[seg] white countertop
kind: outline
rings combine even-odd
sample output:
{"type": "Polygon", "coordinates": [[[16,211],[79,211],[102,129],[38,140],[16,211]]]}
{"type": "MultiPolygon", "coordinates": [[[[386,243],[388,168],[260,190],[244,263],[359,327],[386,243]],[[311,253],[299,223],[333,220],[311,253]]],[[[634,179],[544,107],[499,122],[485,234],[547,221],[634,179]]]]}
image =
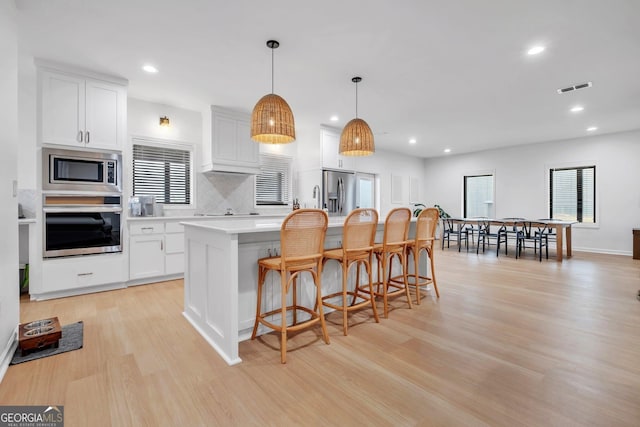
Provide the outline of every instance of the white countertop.
{"type": "Polygon", "coordinates": [[[236,214],[232,215],[226,215],[206,216],[196,215],[174,216],[157,216],[135,217],[130,216],[126,218],[129,221],[187,221],[191,222],[194,221],[204,221],[221,220],[225,221],[234,220],[245,218],[283,218],[287,215],[281,214],[261,214],[257,215],[241,214],[236,214]]]}
{"type": "MultiPolygon", "coordinates": [[[[275,231],[280,231],[284,216],[279,217],[265,218],[240,218],[232,220],[217,220],[202,222],[195,221],[181,222],[186,227],[190,227],[210,229],[220,231],[229,234],[238,234],[275,231]]],[[[328,228],[343,227],[346,216],[329,217],[328,228]]],[[[384,218],[379,220],[379,224],[384,224],[384,218]]]]}

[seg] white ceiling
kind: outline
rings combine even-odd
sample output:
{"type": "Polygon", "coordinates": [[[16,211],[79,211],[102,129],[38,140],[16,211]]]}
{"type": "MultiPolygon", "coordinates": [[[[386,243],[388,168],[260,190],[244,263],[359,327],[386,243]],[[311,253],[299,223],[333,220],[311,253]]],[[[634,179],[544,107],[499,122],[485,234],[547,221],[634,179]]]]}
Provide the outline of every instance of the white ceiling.
{"type": "Polygon", "coordinates": [[[448,0],[326,0],[313,2],[297,0],[252,1],[248,0],[17,0],[20,52],[128,78],[131,97],[202,111],[212,104],[250,112],[257,100],[271,90],[271,51],[264,45],[269,38],[281,41],[275,53],[275,92],[285,98],[293,109],[298,128],[325,123],[340,127],[355,116],[355,86],[350,79],[356,75],[364,77],[359,86],[359,116],[367,121],[376,135],[376,147],[427,157],[443,155],[444,147],[460,153],[496,147],[585,136],[587,127],[597,125],[599,134],[640,128],[640,0],[448,0]],[[592,80],[594,87],[561,95],[555,89],[592,80]],[[527,56],[529,46],[544,44],[547,50],[538,56],[527,56]],[[151,76],[140,69],[144,63],[153,63],[160,72],[151,76]],[[577,103],[586,109],[578,114],[568,112],[577,103]],[[340,119],[336,124],[328,120],[336,113],[340,119]],[[408,143],[410,138],[417,138],[415,146],[408,143]]]}

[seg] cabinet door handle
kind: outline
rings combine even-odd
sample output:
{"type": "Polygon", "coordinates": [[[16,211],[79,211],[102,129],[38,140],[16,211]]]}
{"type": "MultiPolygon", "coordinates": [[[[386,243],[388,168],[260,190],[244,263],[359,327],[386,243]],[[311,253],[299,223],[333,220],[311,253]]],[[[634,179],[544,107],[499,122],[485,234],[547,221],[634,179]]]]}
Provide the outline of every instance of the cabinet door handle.
{"type": "Polygon", "coordinates": [[[78,142],[83,142],[83,136],[84,134],[82,130],[81,129],[78,133],[78,134],[77,138],[78,142]]]}
{"type": "Polygon", "coordinates": [[[88,143],[90,142],[90,132],[88,131],[86,131],[86,139],[85,137],[86,143],[88,143]]]}
{"type": "Polygon", "coordinates": [[[86,273],[78,273],[77,276],[89,276],[94,274],[92,272],[88,272],[86,273]]]}
{"type": "Polygon", "coordinates": [[[163,250],[163,242],[161,239],[160,244],[161,250],[163,250]]]}
{"type": "Polygon", "coordinates": [[[268,257],[271,257],[272,256],[271,252],[271,248],[269,248],[268,251],[268,257]]]}

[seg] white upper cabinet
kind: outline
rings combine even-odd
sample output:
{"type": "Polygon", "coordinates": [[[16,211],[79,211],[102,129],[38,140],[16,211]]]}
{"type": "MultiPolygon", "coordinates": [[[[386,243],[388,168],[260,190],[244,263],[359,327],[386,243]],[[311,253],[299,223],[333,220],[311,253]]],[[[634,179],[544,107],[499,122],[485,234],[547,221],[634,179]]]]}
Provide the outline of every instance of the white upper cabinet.
{"type": "Polygon", "coordinates": [[[205,139],[210,135],[210,146],[203,147],[204,158],[203,171],[214,171],[256,174],[260,172],[259,153],[259,144],[250,139],[250,115],[217,107],[211,106],[211,121],[205,121],[205,139]]]}
{"type": "Polygon", "coordinates": [[[356,159],[353,157],[339,155],[340,132],[337,130],[326,128],[321,128],[320,132],[321,136],[322,156],[322,164],[323,168],[335,169],[356,170],[356,159]]]}
{"type": "Polygon", "coordinates": [[[126,136],[126,85],[92,78],[77,74],[44,68],[40,68],[38,73],[39,83],[39,143],[91,148],[122,150],[126,136]]]}

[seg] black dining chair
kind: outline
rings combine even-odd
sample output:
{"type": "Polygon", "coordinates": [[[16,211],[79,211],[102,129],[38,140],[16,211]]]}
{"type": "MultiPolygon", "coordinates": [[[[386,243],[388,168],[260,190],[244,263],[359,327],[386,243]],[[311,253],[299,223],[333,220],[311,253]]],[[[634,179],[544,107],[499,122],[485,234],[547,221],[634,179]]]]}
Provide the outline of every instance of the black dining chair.
{"type": "Polygon", "coordinates": [[[542,248],[545,247],[546,259],[548,259],[548,236],[545,230],[547,227],[546,223],[531,221],[523,221],[523,235],[517,250],[521,253],[527,246],[525,245],[529,242],[533,244],[534,253],[539,257],[539,261],[542,262],[542,248]]]}
{"type": "Polygon", "coordinates": [[[522,239],[524,236],[524,224],[525,218],[517,217],[507,217],[501,219],[505,224],[505,254],[508,254],[508,245],[509,241],[514,241],[516,250],[515,255],[516,259],[519,257],[520,253],[519,249],[521,244],[522,239]]]}
{"type": "MultiPolygon", "coordinates": [[[[555,227],[551,227],[547,226],[545,229],[547,236],[548,241],[550,241],[555,242],[557,237],[555,227]]],[[[554,221],[554,219],[550,218],[545,218],[541,219],[536,220],[538,221],[544,222],[549,221],[554,221]]]]}
{"type": "Polygon", "coordinates": [[[482,243],[483,254],[485,251],[485,245],[489,246],[495,243],[496,247],[496,256],[499,256],[500,247],[503,242],[505,246],[505,256],[507,253],[507,241],[506,228],[505,224],[496,221],[486,220],[487,221],[478,222],[478,240],[476,248],[476,252],[478,255],[480,246],[482,243]],[[492,224],[496,227],[492,231],[492,224]]]}
{"type": "Polygon", "coordinates": [[[468,252],[468,230],[464,227],[458,227],[456,223],[452,218],[442,218],[442,249],[444,249],[445,241],[446,241],[448,249],[450,246],[450,241],[452,240],[458,243],[458,251],[460,252],[462,241],[466,242],[465,243],[466,249],[468,252]]]}

